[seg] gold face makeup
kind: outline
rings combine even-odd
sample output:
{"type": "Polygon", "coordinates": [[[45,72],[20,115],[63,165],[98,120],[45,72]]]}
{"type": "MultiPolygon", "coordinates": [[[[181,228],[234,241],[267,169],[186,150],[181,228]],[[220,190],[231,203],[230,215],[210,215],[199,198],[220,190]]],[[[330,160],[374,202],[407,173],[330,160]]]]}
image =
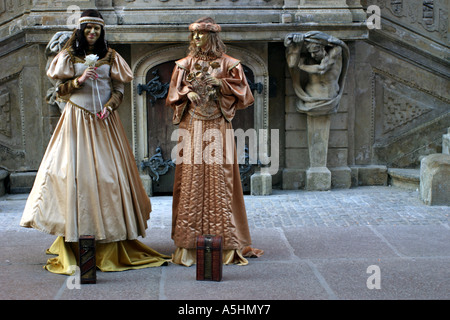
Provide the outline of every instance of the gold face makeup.
{"type": "Polygon", "coordinates": [[[101,27],[99,24],[87,23],[84,32],[84,34],[88,43],[90,46],[94,45],[99,38],[100,38],[101,32],[101,27]]]}
{"type": "Polygon", "coordinates": [[[203,48],[207,42],[208,36],[207,32],[201,31],[195,31],[192,33],[192,37],[194,42],[197,47],[203,48]]]}

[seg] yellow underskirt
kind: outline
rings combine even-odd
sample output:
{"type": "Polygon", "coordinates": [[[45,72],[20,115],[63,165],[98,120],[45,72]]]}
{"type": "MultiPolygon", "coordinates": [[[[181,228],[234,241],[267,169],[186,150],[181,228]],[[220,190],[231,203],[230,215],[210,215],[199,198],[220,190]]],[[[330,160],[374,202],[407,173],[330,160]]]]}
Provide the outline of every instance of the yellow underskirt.
{"type": "MultiPolygon", "coordinates": [[[[189,267],[190,266],[196,263],[196,249],[177,248],[173,254],[172,253],[172,258],[171,262],[177,264],[189,267]]],[[[226,265],[235,264],[243,266],[248,265],[248,261],[242,254],[240,250],[230,249],[232,250],[223,250],[223,264],[226,265]]]]}
{"type": "MultiPolygon", "coordinates": [[[[121,271],[132,269],[139,269],[151,267],[159,267],[169,262],[170,257],[159,253],[137,240],[126,240],[117,242],[105,243],[96,243],[96,262],[97,268],[104,272],[121,271]]],[[[78,243],[74,242],[65,242],[63,237],[58,237],[52,245],[47,251],[47,254],[53,254],[58,256],[48,260],[44,268],[53,273],[71,275],[74,273],[74,266],[78,265],[77,261],[78,249],[78,243]]]]}

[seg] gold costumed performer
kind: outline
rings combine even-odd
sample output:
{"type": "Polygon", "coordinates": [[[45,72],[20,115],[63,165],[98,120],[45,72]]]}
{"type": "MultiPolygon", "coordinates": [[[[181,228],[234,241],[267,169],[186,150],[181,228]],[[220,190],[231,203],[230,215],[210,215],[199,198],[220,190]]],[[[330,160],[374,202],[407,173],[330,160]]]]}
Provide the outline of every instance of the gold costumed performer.
{"type": "Polygon", "coordinates": [[[41,162],[32,190],[27,201],[20,225],[58,236],[47,253],[59,255],[47,261],[45,268],[53,273],[72,274],[77,261],[79,236],[94,235],[96,242],[96,264],[101,271],[117,271],[166,265],[169,257],[162,255],[137,240],[140,236],[145,237],[151,206],[150,200],[143,187],[131,149],[117,111],[123,97],[124,85],[132,80],[132,73],[129,66],[119,54],[108,46],[105,40],[104,20],[97,10],[86,10],[80,17],[80,28],[75,31],[63,50],[54,58],[46,74],[60,83],[57,90],[60,97],[68,97],[67,102],[41,162]]]}
{"type": "Polygon", "coordinates": [[[264,252],[250,247],[251,242],[234,140],[234,134],[231,122],[235,115],[236,110],[244,109],[253,104],[254,99],[239,61],[225,54],[225,47],[219,35],[221,28],[212,18],[206,17],[198,20],[189,26],[190,34],[190,44],[188,56],[176,62],[171,81],[166,104],[174,110],[173,123],[179,126],[179,138],[177,148],[173,198],[172,238],[177,248],[172,255],[172,263],[188,266],[196,263],[196,239],[198,235],[211,234],[222,236],[223,246],[223,263],[245,265],[249,262],[245,257],[258,257],[264,252]]]}

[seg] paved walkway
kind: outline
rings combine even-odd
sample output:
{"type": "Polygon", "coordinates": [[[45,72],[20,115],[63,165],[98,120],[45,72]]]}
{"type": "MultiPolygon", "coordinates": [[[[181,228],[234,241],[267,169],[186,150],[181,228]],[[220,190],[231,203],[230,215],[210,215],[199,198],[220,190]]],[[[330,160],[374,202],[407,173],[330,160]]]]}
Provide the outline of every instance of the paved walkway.
{"type": "MultiPolygon", "coordinates": [[[[195,266],[189,268],[173,265],[163,267],[112,273],[97,272],[97,285],[82,285],[80,289],[69,289],[66,282],[69,277],[51,274],[42,268],[48,258],[45,251],[56,237],[18,226],[27,194],[0,196],[0,240],[2,244],[0,254],[0,299],[116,299],[188,300],[216,299],[221,300],[244,300],[351,299],[450,299],[450,231],[449,222],[450,206],[426,206],[419,200],[417,192],[390,187],[360,187],[323,192],[289,191],[275,190],[271,196],[245,196],[250,228],[255,247],[265,250],[264,257],[249,260],[249,266],[224,266],[222,283],[195,281],[195,266]]],[[[174,249],[170,236],[172,197],[152,197],[153,210],[148,237],[140,241],[163,253],[170,254],[174,249]]]]}

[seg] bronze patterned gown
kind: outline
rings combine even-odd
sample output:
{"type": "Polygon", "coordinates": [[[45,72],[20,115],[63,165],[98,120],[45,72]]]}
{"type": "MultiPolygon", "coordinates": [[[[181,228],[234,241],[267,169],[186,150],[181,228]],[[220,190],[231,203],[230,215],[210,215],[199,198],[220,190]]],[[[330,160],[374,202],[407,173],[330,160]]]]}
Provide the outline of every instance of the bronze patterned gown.
{"type": "Polygon", "coordinates": [[[166,103],[174,110],[173,123],[179,125],[180,132],[173,192],[173,205],[172,238],[177,248],[173,256],[173,262],[189,266],[195,262],[196,236],[204,234],[212,234],[221,235],[223,239],[224,264],[233,263],[248,264],[247,260],[242,255],[242,250],[251,243],[234,139],[234,134],[231,122],[237,110],[246,108],[254,103],[254,99],[239,61],[225,54],[221,57],[214,59],[189,56],[176,62],[166,103]],[[206,86],[202,79],[207,73],[214,76],[222,82],[219,87],[206,86]],[[186,95],[192,91],[198,92],[202,101],[196,105],[190,102],[186,95]]]}

